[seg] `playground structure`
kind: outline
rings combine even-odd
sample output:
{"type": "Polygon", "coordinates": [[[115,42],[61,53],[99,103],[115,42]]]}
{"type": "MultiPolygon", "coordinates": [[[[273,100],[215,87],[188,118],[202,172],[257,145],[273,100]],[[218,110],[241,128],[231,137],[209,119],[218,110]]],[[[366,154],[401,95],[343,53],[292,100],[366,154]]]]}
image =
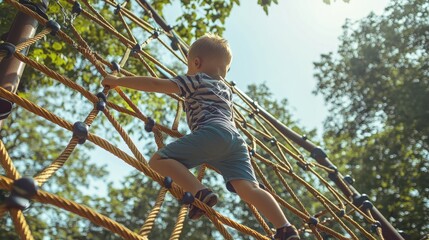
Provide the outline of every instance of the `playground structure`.
{"type": "MultiPolygon", "coordinates": [[[[32,178],[22,178],[16,169],[3,143],[0,140],[0,163],[7,175],[0,175],[0,189],[9,190],[10,194],[5,203],[0,205],[0,217],[4,217],[8,211],[19,236],[23,239],[33,239],[31,232],[22,212],[28,205],[29,199],[56,206],[88,219],[95,224],[101,226],[126,239],[147,239],[167,193],[171,194],[183,204],[178,215],[176,223],[170,239],[179,239],[185,219],[188,204],[193,204],[204,210],[209,218],[225,239],[233,239],[226,226],[259,239],[267,239],[274,234],[268,225],[253,206],[247,205],[265,232],[260,232],[238,223],[210,208],[183,190],[168,177],[164,178],[149,168],[145,158],[110,111],[114,110],[141,120],[148,132],[152,132],[158,149],[164,145],[163,133],[175,138],[182,137],[181,133],[177,131],[182,111],[182,99],[174,94],[168,96],[178,101],[176,115],[171,127],[158,124],[140,110],[120,88],[112,89],[127,103],[129,108],[107,101],[110,89],[105,88],[97,94],[93,94],[78,84],[43,64],[26,56],[30,46],[46,37],[55,37],[72,46],[104,76],[110,71],[128,76],[135,75],[123,68],[130,55],[139,60],[152,76],[164,75],[167,77],[177,75],[154,57],[144,51],[144,47],[154,41],[159,41],[179,61],[185,63],[188,46],[158,14],[152,6],[143,0],[137,0],[137,4],[149,14],[160,28],[155,27],[132,12],[126,6],[129,2],[119,4],[112,0],[102,1],[112,9],[125,28],[119,29],[111,24],[86,0],[79,1],[69,0],[62,10],[69,11],[68,19],[71,36],[65,33],[57,22],[50,20],[46,14],[47,4],[36,4],[26,1],[4,0],[19,11],[7,37],[0,47],[0,119],[8,118],[13,103],[74,133],[64,151],[52,163],[32,178]],[[158,183],[162,186],[152,210],[148,215],[143,226],[138,230],[132,230],[114,220],[100,214],[88,207],[39,189],[59,169],[63,166],[74,149],[86,141],[90,141],[121,159],[158,183]],[[31,67],[73,89],[95,105],[84,120],[71,123],[15,93],[25,66],[31,67]],[[72,26],[75,18],[85,18],[96,24],[121,42],[127,49],[120,63],[111,62],[91,50],[91,44],[72,26]],[[132,152],[132,156],[91,132],[89,127],[101,111],[122,138],[132,152]],[[139,45],[127,23],[129,20],[152,35],[139,45]],[[167,44],[159,35],[167,36],[172,44],[167,44]],[[45,27],[36,34],[39,24],[45,27]],[[151,67],[146,61],[150,61],[156,68],[151,67]]],[[[321,148],[317,147],[305,136],[299,135],[281,123],[243,92],[236,87],[234,82],[226,82],[243,104],[236,103],[234,107],[236,125],[249,142],[249,151],[257,177],[280,204],[302,220],[297,226],[301,233],[310,233],[317,239],[324,239],[328,236],[338,239],[386,239],[390,240],[403,239],[370,201],[368,197],[353,189],[351,177],[343,177],[321,148]],[[317,212],[310,212],[288,184],[290,180],[298,182],[311,194],[314,201],[319,201],[324,209],[317,212]],[[276,192],[263,172],[267,169],[277,176],[279,181],[289,195],[286,201],[283,193],[276,192]],[[329,197],[322,193],[299,174],[312,174],[328,191],[329,197]],[[300,149],[306,150],[315,161],[306,160],[300,149]],[[317,171],[325,171],[335,187],[317,171]],[[332,223],[342,231],[333,230],[332,223]]],[[[203,179],[207,166],[202,166],[198,172],[199,179],[203,179]]]]}

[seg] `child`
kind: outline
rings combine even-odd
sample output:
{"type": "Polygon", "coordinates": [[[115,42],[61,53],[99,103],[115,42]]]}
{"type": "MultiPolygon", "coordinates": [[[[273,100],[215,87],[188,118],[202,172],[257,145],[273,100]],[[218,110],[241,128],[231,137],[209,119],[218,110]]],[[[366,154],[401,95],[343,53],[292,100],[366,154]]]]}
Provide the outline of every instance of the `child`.
{"type": "MultiPolygon", "coordinates": [[[[273,238],[283,240],[293,240],[300,239],[297,229],[288,222],[280,207],[271,194],[259,187],[250,160],[245,142],[238,132],[234,123],[232,105],[232,92],[220,79],[224,78],[231,64],[232,54],[227,41],[213,34],[207,34],[194,42],[190,48],[188,56],[188,70],[186,75],[177,76],[171,79],[160,79],[142,76],[117,78],[113,76],[108,76],[102,81],[103,85],[112,87],[120,86],[148,92],[175,93],[184,97],[186,114],[188,125],[192,132],[185,136],[157,151],[149,162],[150,167],[163,176],[169,176],[180,186],[211,207],[217,203],[218,199],[217,195],[203,185],[188,169],[207,163],[220,171],[230,191],[236,192],[242,200],[255,206],[278,230],[273,238]]],[[[190,219],[197,219],[204,215],[203,211],[191,204],[188,215],[190,219]]]]}

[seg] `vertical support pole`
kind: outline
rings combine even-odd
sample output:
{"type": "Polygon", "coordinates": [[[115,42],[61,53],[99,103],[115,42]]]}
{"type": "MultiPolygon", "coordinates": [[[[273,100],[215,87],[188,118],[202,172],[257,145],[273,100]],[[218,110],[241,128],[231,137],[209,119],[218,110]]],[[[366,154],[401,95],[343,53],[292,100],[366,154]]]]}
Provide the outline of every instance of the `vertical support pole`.
{"type": "MultiPolygon", "coordinates": [[[[34,36],[38,26],[38,21],[31,17],[21,12],[18,12],[12,24],[8,33],[4,35],[4,41],[16,45],[34,36]]],[[[21,77],[25,67],[25,63],[12,56],[4,59],[0,62],[0,86],[11,92],[16,93],[20,82],[21,77]]],[[[10,113],[12,109],[13,103],[0,97],[0,129],[4,120],[10,113]]],[[[46,12],[47,4],[37,5],[25,1],[25,5],[35,11],[40,12],[46,12]]],[[[26,55],[29,51],[29,47],[21,51],[21,53],[26,55]]]]}

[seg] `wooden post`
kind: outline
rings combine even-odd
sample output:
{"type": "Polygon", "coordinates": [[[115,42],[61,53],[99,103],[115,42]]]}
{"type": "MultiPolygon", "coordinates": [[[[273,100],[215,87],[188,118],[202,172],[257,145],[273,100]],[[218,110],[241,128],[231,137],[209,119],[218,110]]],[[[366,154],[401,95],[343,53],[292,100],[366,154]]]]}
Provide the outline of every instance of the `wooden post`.
{"type": "MultiPolygon", "coordinates": [[[[10,28],[9,32],[3,35],[3,40],[16,46],[20,43],[30,38],[34,37],[38,26],[38,21],[31,17],[21,12],[18,12],[10,28]]],[[[25,68],[25,64],[17,59],[13,56],[3,58],[0,64],[0,86],[14,93],[17,91],[22,74],[25,68]]],[[[13,103],[0,97],[0,129],[4,120],[10,113],[12,109],[13,103]]],[[[23,4],[37,12],[46,12],[47,7],[47,3],[41,4],[35,4],[28,2],[23,4]]],[[[20,52],[26,55],[29,51],[29,47],[20,52]]]]}

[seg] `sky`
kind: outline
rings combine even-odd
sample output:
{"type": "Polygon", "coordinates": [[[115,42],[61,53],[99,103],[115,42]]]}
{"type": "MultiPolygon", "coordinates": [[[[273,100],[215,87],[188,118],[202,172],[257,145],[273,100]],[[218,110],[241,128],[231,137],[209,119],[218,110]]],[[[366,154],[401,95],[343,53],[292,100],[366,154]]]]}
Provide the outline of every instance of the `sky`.
{"type": "MultiPolygon", "coordinates": [[[[386,0],[351,0],[349,4],[339,0],[329,5],[324,4],[322,0],[284,0],[270,8],[268,17],[255,0],[242,0],[240,6],[234,8],[226,23],[226,30],[223,36],[229,41],[234,57],[230,72],[226,79],[235,81],[240,89],[245,90],[248,84],[265,82],[274,94],[277,99],[288,98],[289,106],[294,118],[299,120],[299,125],[307,129],[317,128],[319,138],[323,131],[323,121],[329,113],[322,97],[313,95],[311,91],[315,90],[316,82],[314,75],[313,62],[319,59],[320,54],[336,50],[339,43],[338,37],[342,34],[342,26],[347,18],[357,20],[365,17],[372,11],[380,15],[389,2],[386,0]]],[[[108,179],[117,184],[130,172],[132,168],[106,151],[98,149],[90,152],[92,161],[103,164],[107,164],[107,169],[112,173],[108,179]]],[[[164,13],[168,23],[172,24],[180,11],[177,11],[178,4],[166,8],[164,13]]],[[[119,147],[132,155],[125,144],[121,144],[119,147]]]]}
{"type": "Polygon", "coordinates": [[[275,5],[270,8],[268,17],[256,1],[241,1],[241,6],[234,9],[226,24],[226,31],[223,36],[229,41],[234,55],[233,62],[228,78],[238,83],[238,87],[244,90],[249,83],[266,83],[274,94],[277,99],[288,98],[293,117],[299,120],[300,125],[308,129],[316,128],[320,137],[323,130],[323,122],[329,112],[321,95],[315,96],[312,92],[316,87],[316,80],[313,76],[314,72],[313,62],[318,61],[321,54],[335,51],[340,43],[338,38],[342,33],[342,26],[347,18],[357,20],[365,17],[372,11],[380,15],[390,1],[384,0],[352,0],[348,3],[338,0],[328,5],[321,0],[288,0],[279,1],[279,5],[275,5]]]}

